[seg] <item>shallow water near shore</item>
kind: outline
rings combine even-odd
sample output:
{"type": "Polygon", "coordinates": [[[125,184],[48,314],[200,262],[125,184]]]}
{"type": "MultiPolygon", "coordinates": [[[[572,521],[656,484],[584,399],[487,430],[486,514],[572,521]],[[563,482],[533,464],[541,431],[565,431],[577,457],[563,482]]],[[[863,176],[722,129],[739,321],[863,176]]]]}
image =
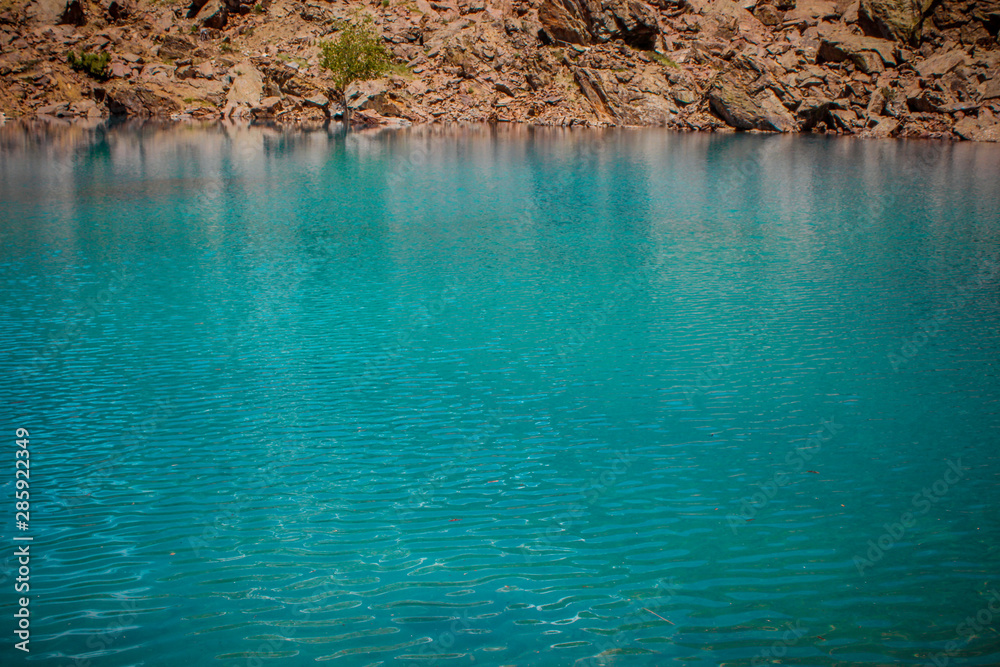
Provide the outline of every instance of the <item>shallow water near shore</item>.
{"type": "MultiPolygon", "coordinates": [[[[1000,146],[676,133],[657,130],[578,131],[479,127],[360,133],[225,126],[8,126],[0,127],[0,358],[6,379],[0,392],[10,462],[17,427],[31,431],[31,664],[79,666],[329,664],[340,665],[847,665],[1000,664],[1000,289],[1000,146]]],[[[14,648],[14,501],[5,514],[0,603],[3,664],[26,657],[14,648]]],[[[13,462],[0,480],[1,497],[14,498],[13,462]]]]}

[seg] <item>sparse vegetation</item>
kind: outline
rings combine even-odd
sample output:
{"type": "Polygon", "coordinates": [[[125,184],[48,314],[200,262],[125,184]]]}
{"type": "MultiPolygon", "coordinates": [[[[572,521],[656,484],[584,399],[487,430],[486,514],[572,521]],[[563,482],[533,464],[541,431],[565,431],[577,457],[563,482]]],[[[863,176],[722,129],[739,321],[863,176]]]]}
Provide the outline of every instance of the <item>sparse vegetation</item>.
{"type": "Polygon", "coordinates": [[[400,76],[411,81],[415,76],[406,64],[398,63],[392,63],[390,66],[389,73],[395,75],[400,76]]]}
{"type": "Polygon", "coordinates": [[[110,78],[109,66],[111,54],[107,52],[96,53],[85,53],[81,51],[78,57],[75,52],[70,51],[67,56],[70,67],[75,71],[81,72],[99,81],[105,81],[110,78]]]}
{"type": "Polygon", "coordinates": [[[346,103],[346,88],[353,82],[375,79],[388,73],[392,65],[390,53],[376,29],[370,16],[366,16],[362,19],[356,19],[343,26],[335,40],[321,43],[322,57],[320,65],[331,72],[335,89],[340,93],[345,109],[344,117],[345,123],[349,123],[349,110],[346,103]]]}
{"type": "Polygon", "coordinates": [[[665,55],[654,51],[647,52],[647,54],[650,58],[658,63],[667,67],[676,68],[680,66],[671,59],[665,55]]]}
{"type": "Polygon", "coordinates": [[[291,56],[281,53],[275,55],[275,58],[282,62],[294,62],[302,69],[308,68],[308,60],[301,57],[291,56]]]}
{"type": "Polygon", "coordinates": [[[252,12],[255,14],[263,14],[265,10],[264,9],[263,5],[260,3],[256,3],[252,8],[252,12]]]}

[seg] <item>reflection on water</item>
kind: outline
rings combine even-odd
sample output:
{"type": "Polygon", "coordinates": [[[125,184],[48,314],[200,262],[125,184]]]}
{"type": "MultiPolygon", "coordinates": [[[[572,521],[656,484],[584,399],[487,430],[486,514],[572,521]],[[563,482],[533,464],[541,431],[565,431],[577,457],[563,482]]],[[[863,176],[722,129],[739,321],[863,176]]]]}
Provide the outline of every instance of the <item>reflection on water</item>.
{"type": "MultiPolygon", "coordinates": [[[[0,340],[5,424],[33,432],[32,657],[46,664],[306,663],[435,665],[752,664],[924,664],[940,653],[976,666],[1000,662],[992,620],[968,634],[959,624],[988,606],[997,584],[998,377],[1000,152],[992,145],[504,126],[434,127],[344,133],[340,127],[8,123],[0,127],[0,266],[3,270],[0,340]],[[956,461],[968,470],[940,494],[933,490],[956,461]],[[895,527],[909,511],[916,518],[901,535],[895,527]],[[933,504],[916,504],[924,487],[934,491],[933,504]]],[[[17,565],[7,553],[0,575],[7,588],[17,565]]]]}

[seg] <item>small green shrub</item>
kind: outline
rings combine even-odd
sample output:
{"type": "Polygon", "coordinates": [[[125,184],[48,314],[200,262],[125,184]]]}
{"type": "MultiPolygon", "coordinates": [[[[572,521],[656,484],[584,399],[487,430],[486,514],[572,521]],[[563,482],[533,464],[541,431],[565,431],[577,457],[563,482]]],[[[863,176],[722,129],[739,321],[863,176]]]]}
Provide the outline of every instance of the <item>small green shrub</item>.
{"type": "Polygon", "coordinates": [[[81,52],[78,57],[75,52],[70,51],[67,56],[70,67],[75,71],[81,72],[99,81],[104,81],[110,78],[110,73],[108,69],[111,57],[110,53],[106,52],[98,53],[85,53],[81,52]]]}
{"type": "Polygon", "coordinates": [[[652,59],[662,65],[673,68],[679,68],[678,64],[672,60],[668,57],[655,51],[652,51],[647,53],[652,59]]]}
{"type": "Polygon", "coordinates": [[[378,78],[388,72],[391,66],[391,55],[376,31],[371,17],[365,17],[361,20],[349,23],[341,28],[336,40],[329,42],[321,42],[322,57],[321,66],[330,71],[336,87],[342,91],[353,82],[378,78]]]}
{"type": "Polygon", "coordinates": [[[255,14],[263,14],[264,12],[264,8],[262,4],[260,3],[256,3],[252,8],[252,12],[255,14]]]}

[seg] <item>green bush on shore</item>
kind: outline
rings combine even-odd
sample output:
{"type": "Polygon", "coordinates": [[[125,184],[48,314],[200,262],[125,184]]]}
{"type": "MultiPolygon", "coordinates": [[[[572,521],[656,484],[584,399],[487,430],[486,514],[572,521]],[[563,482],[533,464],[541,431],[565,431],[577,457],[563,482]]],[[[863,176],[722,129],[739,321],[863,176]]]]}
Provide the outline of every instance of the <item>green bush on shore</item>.
{"type": "Polygon", "coordinates": [[[81,72],[91,77],[100,81],[104,81],[111,77],[108,67],[110,62],[111,56],[109,52],[96,53],[85,53],[81,51],[78,57],[73,51],[69,51],[67,58],[71,68],[75,71],[81,72]]]}

